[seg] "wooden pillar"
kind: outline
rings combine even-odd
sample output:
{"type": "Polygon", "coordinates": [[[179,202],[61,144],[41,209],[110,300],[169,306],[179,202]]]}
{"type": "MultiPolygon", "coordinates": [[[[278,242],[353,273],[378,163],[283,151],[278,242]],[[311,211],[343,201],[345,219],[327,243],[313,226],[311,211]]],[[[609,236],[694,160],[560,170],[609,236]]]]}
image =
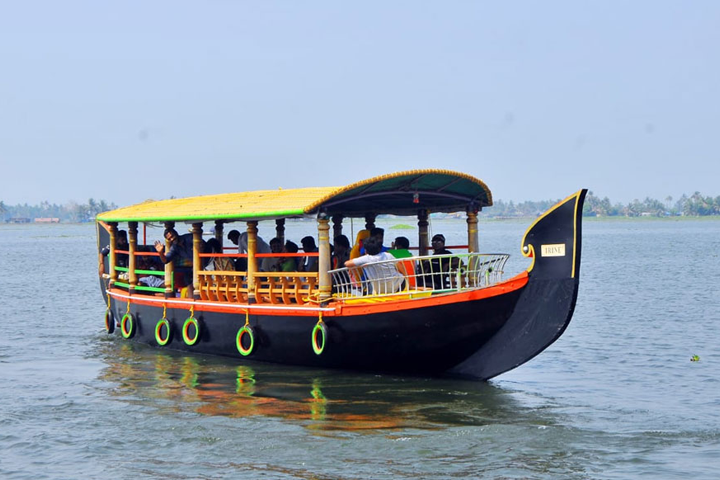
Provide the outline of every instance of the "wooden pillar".
{"type": "Polygon", "coordinates": [[[133,294],[138,283],[138,280],[136,272],[136,258],[135,254],[137,249],[138,222],[128,222],[128,241],[129,247],[128,262],[129,284],[129,293],[133,294]]]}
{"type": "Polygon", "coordinates": [[[117,281],[118,274],[115,268],[116,266],[116,251],[117,227],[117,223],[109,223],[110,246],[109,259],[109,272],[110,276],[109,287],[113,287],[115,282],[117,281]]]}
{"type": "Polygon", "coordinates": [[[257,264],[255,255],[257,251],[257,221],[247,222],[247,252],[248,256],[247,261],[247,277],[248,299],[248,303],[255,303],[256,300],[255,295],[255,290],[256,280],[255,276],[257,272],[257,264]]]}
{"type": "Polygon", "coordinates": [[[215,222],[214,233],[214,238],[219,242],[221,247],[223,246],[223,238],[224,240],[223,230],[224,222],[221,220],[216,220],[215,222]]]}
{"type": "Polygon", "coordinates": [[[476,209],[472,208],[468,208],[467,213],[467,224],[468,226],[467,230],[468,238],[468,253],[479,253],[478,225],[478,214],[476,209]]]}
{"type": "Polygon", "coordinates": [[[428,221],[428,211],[423,209],[418,212],[419,241],[419,255],[427,255],[428,253],[429,242],[428,229],[429,224],[428,221]]]}
{"type": "Polygon", "coordinates": [[[331,299],[332,295],[332,279],[329,271],[331,268],[331,261],[329,231],[330,229],[329,220],[325,214],[318,214],[318,227],[319,255],[318,264],[319,286],[319,300],[321,304],[325,303],[331,299]]]}
{"type": "Polygon", "coordinates": [[[200,254],[203,250],[202,229],[203,223],[192,223],[193,247],[193,299],[200,300],[200,284],[199,273],[202,269],[202,261],[200,254]]]}
{"type": "Polygon", "coordinates": [[[277,219],[275,220],[276,226],[276,233],[275,237],[279,239],[280,239],[282,245],[286,244],[285,243],[285,219],[277,219]]]}
{"type": "Polygon", "coordinates": [[[342,215],[334,215],[333,217],[332,215],[333,229],[333,239],[337,237],[338,236],[342,235],[343,225],[342,223],[344,218],[342,215]]]}
{"type": "MultiPolygon", "coordinates": [[[[170,298],[175,296],[174,286],[173,282],[174,270],[173,262],[169,262],[164,265],[164,270],[165,274],[164,278],[165,282],[165,298],[170,298]]],[[[164,223],[165,230],[166,229],[174,228],[175,222],[169,221],[164,223]]],[[[165,244],[166,252],[169,251],[170,243],[165,238],[165,244]]]]}
{"type": "Polygon", "coordinates": [[[366,213],[365,216],[366,225],[365,223],[365,229],[370,230],[375,227],[375,224],[376,214],[372,213],[366,213]]]}

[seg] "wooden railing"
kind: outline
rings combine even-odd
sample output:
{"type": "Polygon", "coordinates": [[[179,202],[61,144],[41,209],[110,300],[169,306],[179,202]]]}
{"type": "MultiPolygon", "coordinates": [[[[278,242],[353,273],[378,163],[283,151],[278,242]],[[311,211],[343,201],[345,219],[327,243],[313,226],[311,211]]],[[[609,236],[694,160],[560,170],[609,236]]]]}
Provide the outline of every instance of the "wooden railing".
{"type": "Polygon", "coordinates": [[[255,296],[257,303],[283,304],[288,305],[293,304],[304,305],[312,302],[317,296],[318,272],[261,272],[256,275],[255,296]]]}
{"type": "Polygon", "coordinates": [[[247,279],[247,272],[233,271],[198,271],[200,288],[199,293],[202,300],[237,303],[246,303],[248,299],[247,279]]]}
{"type": "MultiPolygon", "coordinates": [[[[312,302],[317,294],[318,272],[258,272],[255,276],[255,286],[254,293],[255,301],[260,304],[293,305],[305,305],[312,302]]],[[[229,271],[200,271],[199,276],[200,287],[199,292],[201,300],[236,303],[247,303],[248,296],[247,272],[229,271]]]]}

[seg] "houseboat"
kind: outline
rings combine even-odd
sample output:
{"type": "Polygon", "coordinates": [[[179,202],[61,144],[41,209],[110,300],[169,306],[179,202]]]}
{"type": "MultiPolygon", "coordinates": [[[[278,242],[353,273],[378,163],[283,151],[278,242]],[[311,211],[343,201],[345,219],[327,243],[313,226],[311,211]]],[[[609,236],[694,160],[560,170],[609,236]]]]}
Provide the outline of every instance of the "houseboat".
{"type": "Polygon", "coordinates": [[[482,180],[466,174],[436,168],[381,175],[341,187],[302,188],[254,191],[144,202],[97,215],[99,281],[106,304],[105,327],[110,334],[159,348],[225,356],[237,359],[326,368],[447,376],[487,380],[527,362],[559,338],[571,320],[577,298],[580,267],[582,206],[587,190],[581,190],[563,200],[535,220],[522,238],[520,254],[530,259],[528,269],[506,279],[503,271],[509,255],[479,252],[478,211],[493,204],[491,191],[482,180]],[[358,266],[332,265],[332,240],[344,232],[349,220],[361,221],[371,231],[380,215],[393,215],[416,222],[410,253],[358,266]],[[467,244],[460,253],[440,253],[432,248],[428,227],[430,213],[460,214],[467,225],[467,244]],[[317,239],[317,252],[266,251],[258,235],[258,224],[273,229],[272,235],[283,242],[287,220],[306,219],[317,239]],[[300,257],[315,258],[316,269],[261,270],[265,258],[293,259],[300,257]],[[240,225],[247,246],[242,252],[225,240],[229,225],[240,225]],[[165,227],[165,244],[152,245],[139,231],[149,226],[165,227]],[[170,253],[182,241],[186,250],[184,259],[170,253]],[[210,252],[208,236],[224,247],[210,252]],[[178,239],[175,231],[188,232],[178,239]]]}

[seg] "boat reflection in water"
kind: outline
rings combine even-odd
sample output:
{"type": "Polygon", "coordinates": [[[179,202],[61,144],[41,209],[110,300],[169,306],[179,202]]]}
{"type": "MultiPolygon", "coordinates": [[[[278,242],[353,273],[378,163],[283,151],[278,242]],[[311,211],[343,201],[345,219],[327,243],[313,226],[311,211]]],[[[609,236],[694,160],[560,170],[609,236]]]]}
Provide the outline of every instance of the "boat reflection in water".
{"type": "Polygon", "coordinates": [[[538,416],[537,411],[517,400],[514,393],[489,384],[446,379],[390,376],[283,366],[261,363],[230,365],[226,359],[158,351],[137,344],[109,341],[103,343],[101,356],[107,364],[100,378],[112,384],[111,394],[125,401],[158,409],[162,413],[172,414],[194,412],[202,415],[236,417],[266,416],[302,423],[306,428],[321,430],[386,430],[410,428],[433,429],[462,425],[514,424],[531,422],[536,425],[546,424],[550,420],[538,416]]]}

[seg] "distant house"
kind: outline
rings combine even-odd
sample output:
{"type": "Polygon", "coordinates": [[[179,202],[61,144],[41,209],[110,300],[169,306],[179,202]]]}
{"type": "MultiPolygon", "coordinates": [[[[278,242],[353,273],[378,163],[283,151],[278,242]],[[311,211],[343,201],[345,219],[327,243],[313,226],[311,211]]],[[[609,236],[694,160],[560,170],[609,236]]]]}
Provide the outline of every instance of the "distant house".
{"type": "Polygon", "coordinates": [[[7,220],[8,223],[30,223],[31,221],[31,219],[30,218],[22,217],[12,217],[7,220]]]}
{"type": "Polygon", "coordinates": [[[47,217],[43,218],[35,218],[34,221],[36,223],[59,223],[61,219],[57,218],[54,218],[47,217]]]}

